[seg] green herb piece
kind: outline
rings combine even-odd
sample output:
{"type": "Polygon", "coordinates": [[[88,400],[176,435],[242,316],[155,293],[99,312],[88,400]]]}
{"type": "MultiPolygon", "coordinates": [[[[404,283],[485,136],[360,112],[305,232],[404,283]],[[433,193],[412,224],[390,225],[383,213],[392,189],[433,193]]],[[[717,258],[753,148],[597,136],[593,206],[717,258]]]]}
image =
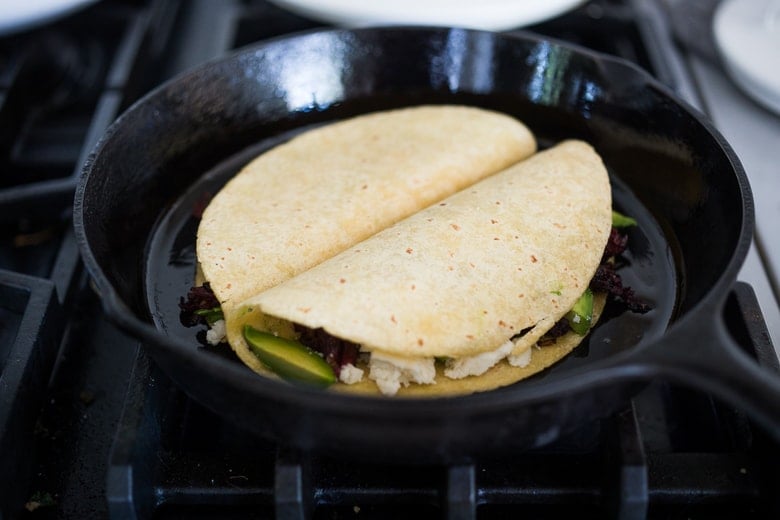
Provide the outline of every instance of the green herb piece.
{"type": "Polygon", "coordinates": [[[224,319],[224,316],[221,307],[218,306],[213,308],[207,309],[200,309],[195,311],[195,314],[205,318],[209,326],[213,325],[215,323],[220,320],[224,319]]]}
{"type": "Polygon", "coordinates": [[[612,209],[612,226],[617,228],[621,228],[635,226],[637,225],[637,221],[633,218],[622,214],[612,209]]]}
{"type": "Polygon", "coordinates": [[[36,510],[42,507],[51,507],[56,505],[55,500],[49,492],[36,491],[25,504],[26,509],[31,512],[36,510]]]}

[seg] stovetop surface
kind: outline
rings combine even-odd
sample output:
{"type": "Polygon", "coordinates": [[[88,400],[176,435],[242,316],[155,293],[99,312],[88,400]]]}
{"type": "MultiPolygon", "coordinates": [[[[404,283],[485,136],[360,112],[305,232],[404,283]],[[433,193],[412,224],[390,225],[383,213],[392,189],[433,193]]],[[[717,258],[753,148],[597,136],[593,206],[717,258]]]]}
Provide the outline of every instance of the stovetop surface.
{"type": "MultiPolygon", "coordinates": [[[[645,389],[624,412],[590,425],[548,446],[499,460],[481,460],[457,465],[413,468],[331,459],[325,453],[310,457],[249,435],[191,401],[150,361],[142,347],[106,321],[79,258],[70,223],[72,193],[81,164],[106,127],[135,100],[161,81],[226,51],[263,39],[320,26],[259,0],[222,2],[161,0],[106,0],[50,25],[0,39],[0,142],[3,160],[0,193],[0,405],[0,518],[269,518],[399,518],[500,518],[522,514],[535,518],[557,518],[565,514],[585,518],[766,518],[778,513],[778,449],[744,415],[700,393],[659,382],[645,389]]],[[[777,211],[774,166],[778,151],[767,143],[780,134],[780,123],[739,94],[725,77],[701,36],[715,1],[594,0],[565,15],[526,29],[629,59],[648,70],[691,103],[710,114],[744,161],[757,200],[757,241],[739,277],[751,285],[737,284],[730,298],[726,318],[739,341],[771,368],[778,368],[772,340],[780,333],[780,314],[775,298],[779,254],[769,230],[777,211]]]]}

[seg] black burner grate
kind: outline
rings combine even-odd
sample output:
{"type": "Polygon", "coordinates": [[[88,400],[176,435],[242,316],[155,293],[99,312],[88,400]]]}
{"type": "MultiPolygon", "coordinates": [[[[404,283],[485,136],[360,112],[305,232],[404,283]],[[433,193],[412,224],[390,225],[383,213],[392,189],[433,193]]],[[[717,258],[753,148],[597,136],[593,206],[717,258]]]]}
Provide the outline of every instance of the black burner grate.
{"type": "MultiPolygon", "coordinates": [[[[233,427],[189,400],[140,351],[108,473],[109,505],[113,518],[181,518],[269,518],[274,511],[278,518],[422,518],[441,517],[450,519],[503,518],[520,513],[542,519],[574,515],[580,518],[766,518],[780,510],[780,500],[772,490],[777,483],[778,449],[740,413],[713,401],[708,395],[656,382],[635,399],[630,408],[603,421],[584,425],[579,431],[550,445],[497,460],[482,460],[469,464],[450,466],[388,466],[333,459],[321,454],[302,454],[253,436],[233,427]]],[[[758,359],[780,373],[765,331],[752,320],[758,308],[750,286],[737,283],[730,298],[729,324],[742,345],[758,359]]]]}
{"type": "Polygon", "coordinates": [[[54,285],[50,282],[15,273],[0,270],[0,454],[0,489],[7,491],[0,493],[0,511],[8,510],[22,499],[24,490],[16,484],[30,478],[32,471],[31,460],[23,455],[32,453],[32,433],[40,407],[46,394],[46,384],[52,367],[64,326],[62,310],[58,303],[54,285]]]}
{"type": "Polygon", "coordinates": [[[17,221],[23,217],[48,219],[69,211],[78,174],[87,154],[117,115],[135,99],[155,83],[150,83],[171,27],[159,22],[172,20],[177,3],[160,0],[147,4],[98,5],[59,24],[26,34],[0,39],[0,150],[0,222],[17,221]]]}

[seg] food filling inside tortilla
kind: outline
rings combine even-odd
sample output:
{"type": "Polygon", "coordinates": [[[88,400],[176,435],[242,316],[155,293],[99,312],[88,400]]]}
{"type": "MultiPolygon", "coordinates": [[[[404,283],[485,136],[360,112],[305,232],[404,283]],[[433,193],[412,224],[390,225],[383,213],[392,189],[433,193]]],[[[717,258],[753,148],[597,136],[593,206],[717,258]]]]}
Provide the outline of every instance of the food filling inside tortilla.
{"type": "MultiPolygon", "coordinates": [[[[330,366],[337,382],[363,389],[373,383],[383,395],[395,395],[402,389],[411,395],[421,394],[420,387],[411,386],[437,384],[447,386],[455,381],[480,376],[499,366],[500,370],[492,384],[498,386],[507,375],[508,367],[531,371],[531,360],[538,360],[538,365],[548,366],[560,356],[561,351],[570,351],[598,320],[608,298],[612,298],[633,312],[646,312],[650,308],[627,287],[623,287],[611,260],[623,251],[627,243],[626,235],[613,227],[604,255],[604,260],[590,284],[588,291],[594,298],[590,316],[570,312],[555,324],[545,320],[511,338],[494,350],[473,355],[453,358],[422,357],[418,358],[397,356],[381,352],[362,352],[359,345],[332,336],[322,329],[312,329],[291,324],[300,343],[313,350],[330,366]],[[576,332],[572,328],[572,320],[589,320],[586,328],[576,332]]],[[[191,292],[191,301],[207,309],[194,311],[201,317],[209,316],[211,320],[206,338],[211,345],[218,345],[226,340],[224,321],[219,311],[197,297],[204,288],[198,287],[191,292]]]]}

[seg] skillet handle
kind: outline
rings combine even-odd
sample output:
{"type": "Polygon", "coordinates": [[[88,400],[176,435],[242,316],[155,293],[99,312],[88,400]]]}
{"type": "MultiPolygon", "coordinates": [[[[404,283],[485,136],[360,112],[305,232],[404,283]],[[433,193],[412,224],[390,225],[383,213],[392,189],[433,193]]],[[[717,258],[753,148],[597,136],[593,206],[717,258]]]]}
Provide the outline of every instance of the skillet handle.
{"type": "Polygon", "coordinates": [[[670,330],[664,341],[644,350],[641,363],[648,363],[653,373],[665,379],[701,390],[713,395],[743,411],[778,441],[780,441],[780,367],[767,330],[761,318],[752,288],[745,283],[736,283],[728,300],[724,299],[698,309],[670,330]],[[724,312],[726,305],[737,306],[745,321],[746,330],[741,342],[728,330],[724,312]]]}

